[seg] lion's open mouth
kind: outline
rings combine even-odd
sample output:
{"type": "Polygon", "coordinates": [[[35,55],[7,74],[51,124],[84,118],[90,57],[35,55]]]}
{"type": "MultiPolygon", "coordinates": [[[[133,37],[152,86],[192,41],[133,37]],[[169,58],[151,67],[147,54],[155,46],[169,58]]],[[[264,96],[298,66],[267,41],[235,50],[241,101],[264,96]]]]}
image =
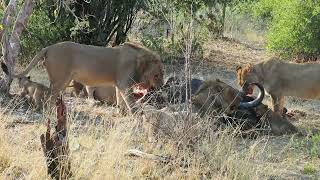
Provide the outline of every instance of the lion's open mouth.
{"type": "Polygon", "coordinates": [[[133,86],[133,94],[135,98],[136,102],[137,101],[143,98],[148,92],[150,88],[149,88],[143,84],[141,83],[139,84],[137,84],[133,86]]]}
{"type": "Polygon", "coordinates": [[[246,93],[248,95],[252,95],[254,90],[254,86],[253,85],[249,85],[247,88],[246,93]]]}

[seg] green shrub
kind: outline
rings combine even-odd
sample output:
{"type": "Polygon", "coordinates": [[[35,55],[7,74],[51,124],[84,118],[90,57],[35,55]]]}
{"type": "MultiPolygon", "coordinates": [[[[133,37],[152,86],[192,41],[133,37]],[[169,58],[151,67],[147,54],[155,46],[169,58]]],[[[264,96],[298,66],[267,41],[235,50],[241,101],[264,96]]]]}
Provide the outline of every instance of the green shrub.
{"type": "Polygon", "coordinates": [[[267,35],[267,48],[272,51],[278,52],[278,53],[287,57],[293,56],[301,53],[309,55],[316,55],[320,54],[320,3],[310,0],[303,0],[305,1],[297,0],[262,0],[253,5],[253,12],[257,17],[262,18],[269,19],[269,29],[267,35]]]}
{"type": "Polygon", "coordinates": [[[311,147],[310,145],[310,150],[311,156],[316,157],[320,157],[320,133],[317,134],[311,137],[310,141],[311,147]]]}
{"type": "Polygon", "coordinates": [[[46,14],[44,10],[35,10],[32,14],[29,20],[27,27],[22,36],[21,41],[21,47],[22,59],[18,62],[23,63],[28,63],[37,52],[44,47],[62,41],[70,39],[70,30],[72,22],[65,21],[64,23],[52,23],[46,14]]]}
{"type": "Polygon", "coordinates": [[[132,36],[137,37],[141,42],[145,46],[161,54],[162,59],[167,62],[179,59],[184,57],[185,55],[186,42],[187,34],[190,33],[192,34],[192,43],[191,58],[202,58],[203,54],[203,49],[202,44],[208,39],[209,35],[209,31],[206,25],[199,23],[195,18],[191,30],[187,28],[191,18],[190,16],[188,17],[178,12],[173,14],[176,15],[174,19],[174,29],[170,31],[169,37],[166,37],[165,33],[168,22],[157,17],[155,18],[152,16],[138,16],[137,20],[141,30],[136,30],[137,32],[133,33],[132,36]],[[152,18],[157,19],[150,22],[150,19],[154,19],[152,18]]]}
{"type": "Polygon", "coordinates": [[[318,134],[315,134],[310,137],[305,138],[301,139],[299,139],[296,141],[295,148],[296,150],[301,151],[308,152],[309,156],[316,159],[320,157],[320,133],[316,133],[318,134]]]}
{"type": "Polygon", "coordinates": [[[314,166],[315,165],[310,164],[306,164],[304,167],[303,172],[304,174],[311,175],[315,174],[317,170],[316,169],[314,166]]]}
{"type": "MultiPolygon", "coordinates": [[[[184,57],[184,53],[186,45],[186,43],[183,34],[179,33],[178,33],[174,35],[174,39],[168,38],[161,36],[156,36],[148,34],[143,34],[140,38],[141,43],[145,46],[161,54],[162,57],[164,61],[168,62],[172,60],[172,59],[176,60],[178,58],[184,57]]],[[[192,52],[191,57],[194,58],[202,58],[203,52],[202,43],[203,45],[203,39],[197,36],[193,38],[192,45],[192,52]]]]}

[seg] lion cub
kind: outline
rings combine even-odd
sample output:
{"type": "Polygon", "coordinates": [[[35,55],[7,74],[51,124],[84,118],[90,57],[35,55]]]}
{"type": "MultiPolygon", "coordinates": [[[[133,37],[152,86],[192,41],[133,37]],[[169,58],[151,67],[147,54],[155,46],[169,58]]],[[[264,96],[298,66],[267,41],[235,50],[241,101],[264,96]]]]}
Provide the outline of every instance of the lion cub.
{"type": "Polygon", "coordinates": [[[21,97],[26,97],[31,105],[35,106],[35,110],[39,110],[41,104],[45,99],[48,94],[49,90],[49,88],[39,83],[31,81],[30,76],[27,77],[24,77],[18,78],[18,83],[20,88],[24,88],[23,89],[20,94],[21,97]]]}

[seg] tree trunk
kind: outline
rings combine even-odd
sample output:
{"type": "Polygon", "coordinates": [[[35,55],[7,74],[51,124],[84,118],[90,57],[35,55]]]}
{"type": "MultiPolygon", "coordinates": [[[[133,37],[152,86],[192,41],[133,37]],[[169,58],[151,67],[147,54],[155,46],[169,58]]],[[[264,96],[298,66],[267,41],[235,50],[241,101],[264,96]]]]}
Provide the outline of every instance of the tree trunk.
{"type": "Polygon", "coordinates": [[[221,29],[219,35],[222,36],[223,36],[225,24],[225,19],[226,13],[227,1],[224,1],[223,4],[222,16],[221,25],[221,29]]]}
{"type": "Polygon", "coordinates": [[[4,18],[2,23],[3,25],[3,29],[1,33],[2,35],[2,52],[4,61],[8,68],[10,74],[2,76],[5,78],[0,79],[0,92],[8,94],[10,89],[10,87],[12,80],[12,75],[14,71],[14,67],[18,56],[20,52],[20,37],[22,33],[25,28],[29,18],[32,12],[33,4],[32,0],[26,0],[23,5],[16,19],[12,32],[10,37],[8,31],[12,25],[13,17],[16,12],[16,0],[10,0],[10,1],[5,11],[4,18]]]}
{"type": "Polygon", "coordinates": [[[10,1],[5,11],[4,16],[2,21],[2,25],[3,29],[1,35],[2,33],[1,41],[2,39],[2,53],[3,57],[2,57],[4,61],[7,65],[9,70],[9,74],[8,75],[4,74],[2,79],[0,79],[0,92],[8,94],[9,92],[9,88],[12,81],[11,74],[12,65],[11,65],[13,61],[12,58],[12,49],[9,43],[8,30],[12,24],[13,18],[16,12],[16,8],[17,4],[16,5],[16,0],[10,0],[10,1]]]}

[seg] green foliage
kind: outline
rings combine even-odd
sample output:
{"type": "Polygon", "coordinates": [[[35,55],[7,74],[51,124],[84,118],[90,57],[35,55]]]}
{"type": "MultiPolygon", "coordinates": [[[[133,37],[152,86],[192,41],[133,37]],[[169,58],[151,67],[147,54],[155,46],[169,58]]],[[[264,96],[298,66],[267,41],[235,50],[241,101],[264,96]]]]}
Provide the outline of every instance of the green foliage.
{"type": "Polygon", "coordinates": [[[207,40],[210,34],[214,34],[218,31],[213,30],[217,26],[220,32],[221,26],[217,21],[210,23],[206,20],[208,12],[213,9],[206,8],[209,6],[203,0],[191,1],[163,0],[159,1],[153,0],[149,0],[145,9],[146,13],[139,16],[138,20],[143,27],[139,31],[139,36],[142,43],[146,46],[160,53],[166,59],[176,59],[184,56],[187,41],[192,39],[192,52],[191,57],[197,58],[201,58],[203,54],[202,44],[207,40]],[[192,37],[188,37],[191,33],[192,37]],[[169,33],[166,33],[167,29],[169,33]]]}
{"type": "Polygon", "coordinates": [[[312,136],[307,138],[308,139],[303,139],[297,140],[295,149],[309,152],[310,157],[315,158],[317,158],[316,159],[320,157],[320,133],[318,133],[312,136]]]}
{"type": "MultiPolygon", "coordinates": [[[[164,36],[155,36],[151,34],[145,33],[144,32],[142,36],[140,39],[141,43],[147,47],[156,51],[161,54],[164,60],[177,59],[175,58],[183,57],[186,46],[186,35],[182,32],[178,32],[180,33],[176,33],[172,36],[167,38],[164,36]]],[[[202,36],[201,32],[194,32],[195,36],[192,41],[192,52],[191,57],[198,58],[202,58],[203,52],[202,45],[205,40],[207,36],[202,36]]]]}
{"type": "Polygon", "coordinates": [[[51,22],[45,11],[40,9],[34,11],[31,16],[29,20],[28,25],[21,38],[22,54],[24,58],[30,58],[28,59],[22,59],[21,63],[26,63],[31,60],[31,58],[42,48],[60,41],[69,40],[70,38],[70,30],[72,23],[70,20],[62,21],[65,23],[55,23],[51,22]]]}
{"type": "MultiPolygon", "coordinates": [[[[71,1],[40,0],[35,2],[35,7],[28,23],[27,28],[21,39],[23,60],[18,61],[24,63],[30,61],[33,56],[42,48],[55,43],[68,40],[86,44],[105,46],[114,38],[114,45],[119,44],[125,41],[127,33],[131,27],[133,21],[134,21],[136,12],[139,10],[141,3],[137,0],[123,0],[101,1],[96,0],[88,1],[83,0],[71,1]]],[[[0,14],[2,13],[0,9],[0,14]]]]}
{"type": "Polygon", "coordinates": [[[317,170],[316,169],[313,165],[309,164],[306,164],[304,167],[303,172],[303,174],[311,175],[315,174],[317,170]]]}
{"type": "Polygon", "coordinates": [[[261,0],[253,6],[253,14],[260,18],[269,19],[269,30],[267,35],[267,39],[268,43],[267,46],[269,50],[273,51],[278,52],[282,55],[289,57],[299,54],[316,55],[320,54],[320,5],[317,1],[309,0],[261,0]]]}
{"type": "Polygon", "coordinates": [[[190,34],[192,34],[192,52],[191,57],[198,58],[202,58],[203,53],[202,44],[210,37],[221,37],[223,34],[225,21],[226,9],[228,7],[233,7],[242,1],[240,0],[188,0],[184,1],[176,0],[147,0],[146,5],[144,10],[147,12],[147,20],[142,20],[142,23],[153,27],[151,34],[146,26],[141,33],[141,40],[144,45],[161,53],[164,57],[177,59],[177,57],[181,57],[185,55],[184,53],[186,46],[186,42],[190,34]],[[164,26],[168,26],[169,33],[168,38],[165,34],[164,26]],[[159,32],[154,32],[155,28],[159,32]]]}
{"type": "Polygon", "coordinates": [[[103,1],[95,0],[87,1],[83,0],[81,1],[77,1],[69,5],[69,9],[65,9],[70,13],[73,14],[74,18],[75,25],[72,29],[72,39],[77,42],[88,44],[96,45],[105,46],[114,38],[113,45],[118,45],[126,40],[127,33],[131,27],[133,22],[135,19],[136,14],[143,4],[142,1],[136,0],[115,0],[103,1]]]}
{"type": "Polygon", "coordinates": [[[311,137],[310,142],[311,146],[310,147],[310,152],[313,157],[320,157],[320,133],[317,134],[311,137]]]}

